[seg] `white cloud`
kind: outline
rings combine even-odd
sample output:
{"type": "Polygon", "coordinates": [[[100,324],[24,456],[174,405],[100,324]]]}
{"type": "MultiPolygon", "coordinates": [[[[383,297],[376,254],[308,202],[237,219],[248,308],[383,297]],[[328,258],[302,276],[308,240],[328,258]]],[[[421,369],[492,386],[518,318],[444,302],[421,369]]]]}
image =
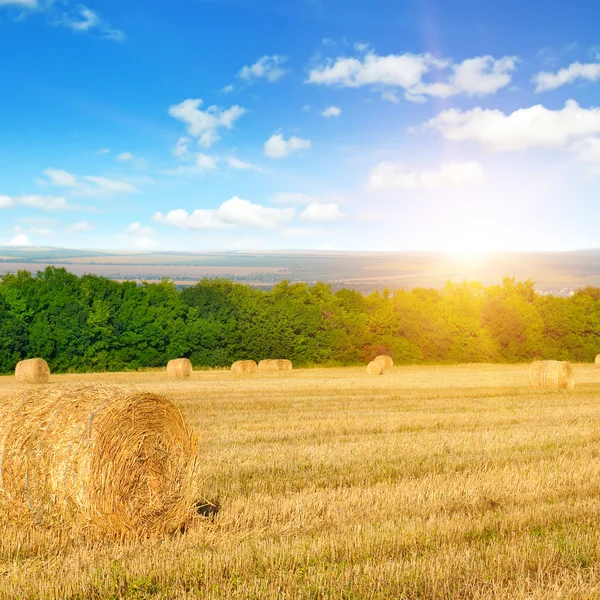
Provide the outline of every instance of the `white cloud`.
{"type": "Polygon", "coordinates": [[[49,211],[54,211],[65,210],[71,208],[68,204],[65,198],[61,197],[30,195],[28,196],[18,196],[14,197],[6,196],[0,196],[0,209],[6,209],[21,206],[32,208],[37,208],[49,211]]]}
{"type": "MultiPolygon", "coordinates": [[[[466,59],[462,63],[453,65],[450,61],[437,58],[430,54],[410,54],[379,56],[371,51],[357,58],[338,58],[315,68],[310,71],[307,83],[353,88],[366,86],[403,89],[407,100],[415,102],[425,101],[428,96],[445,98],[459,94],[476,95],[492,94],[510,84],[512,71],[516,68],[517,59],[513,56],[496,59],[490,55],[466,59]],[[441,71],[451,69],[445,81],[423,82],[425,76],[435,70],[441,71]]],[[[385,99],[395,102],[398,96],[385,89],[385,99]]]]}
{"type": "Polygon", "coordinates": [[[444,111],[423,125],[421,129],[430,129],[440,132],[445,139],[456,141],[471,141],[480,144],[493,151],[510,151],[534,148],[558,149],[566,147],[574,141],[600,133],[600,108],[583,109],[573,100],[568,100],[562,110],[551,110],[539,105],[517,110],[507,115],[499,110],[476,108],[465,112],[455,109],[444,111]]]}
{"type": "Polygon", "coordinates": [[[74,232],[86,232],[93,231],[95,228],[91,222],[87,221],[79,221],[72,224],[68,229],[74,232]]]}
{"type": "Polygon", "coordinates": [[[140,222],[134,222],[125,228],[125,235],[121,235],[120,237],[127,245],[142,249],[152,249],[159,246],[159,242],[155,238],[156,232],[152,227],[142,226],[140,222]]]}
{"type": "Polygon", "coordinates": [[[268,157],[275,159],[280,159],[288,156],[294,152],[311,148],[311,144],[310,140],[300,138],[293,136],[286,140],[284,138],[282,134],[277,134],[268,139],[264,146],[264,154],[268,157]]]}
{"type": "Polygon", "coordinates": [[[175,157],[181,158],[189,154],[189,145],[192,140],[187,137],[180,137],[177,142],[172,152],[175,157]]]}
{"type": "Polygon", "coordinates": [[[128,162],[133,160],[134,159],[134,155],[130,152],[123,152],[116,157],[116,160],[122,162],[128,162]]]}
{"type": "Polygon", "coordinates": [[[208,171],[214,171],[217,167],[219,161],[219,157],[209,155],[202,153],[196,153],[194,156],[194,163],[190,165],[180,165],[174,169],[165,170],[165,175],[178,176],[192,176],[204,174],[208,171]]]}
{"type": "Polygon", "coordinates": [[[86,176],[85,179],[95,185],[97,189],[93,190],[111,194],[120,193],[138,193],[139,191],[136,187],[128,183],[121,181],[109,179],[104,177],[92,176],[86,176]]]}
{"type": "Polygon", "coordinates": [[[439,189],[474,185],[482,181],[484,177],[484,171],[480,164],[476,162],[452,163],[443,163],[439,169],[416,169],[408,167],[402,164],[389,161],[383,161],[370,172],[368,188],[375,191],[379,191],[395,189],[413,190],[420,189],[439,189]]]}
{"type": "Polygon", "coordinates": [[[183,229],[219,229],[232,228],[238,226],[247,226],[268,229],[272,229],[277,227],[293,218],[295,214],[295,209],[291,208],[284,209],[265,207],[234,196],[225,202],[217,209],[198,209],[190,213],[182,209],[173,210],[165,214],[158,212],[153,216],[153,220],[158,223],[170,225],[183,229]]]}
{"type": "Polygon", "coordinates": [[[239,106],[235,105],[226,110],[222,110],[214,105],[209,107],[204,111],[200,109],[203,102],[201,99],[187,99],[179,104],[169,107],[169,115],[181,121],[187,125],[188,134],[199,139],[199,143],[203,146],[208,148],[220,139],[218,132],[219,129],[232,129],[236,120],[240,118],[247,111],[239,106]]]}
{"type": "Polygon", "coordinates": [[[110,149],[106,148],[104,148],[99,150],[95,153],[98,155],[105,155],[110,153],[110,149]]]}
{"type": "Polygon", "coordinates": [[[541,72],[534,76],[532,80],[536,85],[536,92],[538,93],[556,89],[564,85],[569,84],[581,79],[585,80],[594,81],[600,78],[600,63],[590,63],[584,64],[576,62],[554,73],[548,72],[541,72]]]}
{"type": "Polygon", "coordinates": [[[228,84],[221,89],[221,93],[226,93],[224,94],[230,93],[234,91],[234,87],[233,84],[228,84]]]}
{"type": "Polygon", "coordinates": [[[53,169],[49,168],[42,173],[47,176],[50,184],[62,187],[74,187],[78,186],[76,177],[70,173],[62,170],[53,169]]]}
{"type": "Polygon", "coordinates": [[[281,65],[286,62],[286,58],[278,55],[273,55],[269,56],[264,56],[251,66],[245,66],[238,72],[238,77],[247,81],[263,78],[272,83],[275,82],[285,75],[286,71],[281,65]]]}
{"type": "Polygon", "coordinates": [[[29,8],[34,9],[38,7],[37,0],[0,0],[0,6],[15,6],[23,8],[29,8]]]}
{"type": "Polygon", "coordinates": [[[320,222],[329,222],[338,220],[343,217],[338,204],[334,203],[310,203],[307,207],[300,215],[300,219],[307,221],[320,222]]]}
{"type": "Polygon", "coordinates": [[[341,115],[342,111],[339,107],[335,106],[330,106],[324,110],[321,114],[323,117],[327,118],[338,117],[341,115]]]}
{"type": "Polygon", "coordinates": [[[82,181],[72,174],[67,171],[49,168],[43,172],[47,179],[39,179],[41,184],[67,188],[71,190],[71,194],[79,196],[101,196],[112,195],[122,193],[138,193],[139,191],[134,185],[125,182],[97,176],[85,176],[82,181]]]}
{"type": "Polygon", "coordinates": [[[79,5],[73,12],[64,14],[59,22],[62,25],[67,27],[76,32],[96,32],[101,38],[119,42],[125,40],[125,34],[121,31],[116,29],[99,17],[99,15],[84,5],[79,5]]]}
{"type": "Polygon", "coordinates": [[[129,234],[139,236],[143,236],[147,237],[155,235],[156,232],[152,227],[142,226],[140,222],[133,222],[124,230],[129,234]]]}
{"type": "Polygon", "coordinates": [[[29,237],[25,234],[18,234],[13,237],[9,243],[10,246],[30,246],[31,244],[29,237]]]}
{"type": "Polygon", "coordinates": [[[228,165],[232,168],[238,170],[247,170],[251,169],[253,170],[260,171],[260,168],[250,163],[241,160],[236,157],[228,157],[226,160],[228,165]]]}

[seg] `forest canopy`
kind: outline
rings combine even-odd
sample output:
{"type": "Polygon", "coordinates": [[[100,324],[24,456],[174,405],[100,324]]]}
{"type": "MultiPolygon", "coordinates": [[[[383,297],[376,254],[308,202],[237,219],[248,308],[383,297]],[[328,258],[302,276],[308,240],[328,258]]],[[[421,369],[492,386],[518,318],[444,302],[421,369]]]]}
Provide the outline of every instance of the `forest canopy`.
{"type": "Polygon", "coordinates": [[[6,275],[0,283],[0,373],[11,373],[20,359],[39,356],[47,360],[53,372],[118,371],[165,366],[170,358],[189,357],[195,367],[224,367],[239,359],[290,358],[296,366],[363,364],[382,352],[392,355],[396,364],[427,364],[481,362],[515,363],[540,359],[592,361],[600,351],[600,288],[582,288],[569,298],[537,295],[532,281],[519,282],[506,277],[500,285],[485,287],[478,282],[448,283],[441,289],[384,290],[365,296],[348,288],[333,292],[329,285],[281,282],[268,292],[224,279],[206,279],[180,292],[170,280],[157,283],[116,282],[90,274],[79,278],[61,268],[49,267],[34,276],[26,271],[6,275]]]}

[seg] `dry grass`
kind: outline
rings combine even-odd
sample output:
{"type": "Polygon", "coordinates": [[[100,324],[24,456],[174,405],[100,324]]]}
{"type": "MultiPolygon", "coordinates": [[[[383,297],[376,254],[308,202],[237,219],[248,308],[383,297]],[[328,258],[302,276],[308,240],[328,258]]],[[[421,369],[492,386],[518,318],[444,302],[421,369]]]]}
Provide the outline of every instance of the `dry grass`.
{"type": "Polygon", "coordinates": [[[169,361],[166,368],[167,374],[170,378],[177,379],[186,379],[192,376],[193,368],[190,360],[186,358],[181,358],[179,359],[174,359],[169,361]]]}
{"type": "MultiPolygon", "coordinates": [[[[598,373],[592,365],[574,365],[577,388],[569,393],[528,390],[528,366],[395,367],[384,377],[370,378],[364,369],[295,370],[290,373],[267,373],[243,380],[227,371],[195,372],[190,380],[170,383],[160,372],[95,376],[55,376],[58,381],[111,382],[164,394],[178,406],[200,435],[201,472],[197,493],[218,501],[222,510],[213,518],[203,518],[190,532],[155,543],[100,544],[69,544],[38,529],[16,530],[4,521],[0,547],[0,598],[134,599],[265,598],[547,599],[600,598],[600,538],[598,531],[600,501],[598,373]]],[[[0,399],[18,387],[13,378],[0,378],[0,399]]]]}
{"type": "Polygon", "coordinates": [[[193,517],[197,475],[198,449],[194,433],[186,425],[179,410],[167,400],[157,395],[120,389],[114,386],[54,385],[28,389],[0,403],[0,509],[12,522],[25,528],[31,525],[69,535],[98,539],[159,536],[179,530],[193,517]]]}
{"type": "Polygon", "coordinates": [[[16,366],[15,373],[16,380],[23,383],[48,383],[50,379],[50,372],[49,367],[45,360],[37,358],[20,361],[16,366]]]}
{"type": "Polygon", "coordinates": [[[567,390],[573,390],[575,383],[573,377],[572,367],[570,363],[566,361],[546,360],[548,361],[535,361],[530,365],[529,374],[529,383],[531,389],[567,390]]]}

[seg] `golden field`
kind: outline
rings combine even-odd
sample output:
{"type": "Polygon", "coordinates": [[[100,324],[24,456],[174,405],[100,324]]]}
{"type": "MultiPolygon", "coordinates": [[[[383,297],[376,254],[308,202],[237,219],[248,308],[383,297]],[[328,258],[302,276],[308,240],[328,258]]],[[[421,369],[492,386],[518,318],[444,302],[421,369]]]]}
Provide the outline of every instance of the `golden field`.
{"type": "MultiPolygon", "coordinates": [[[[93,545],[54,537],[40,529],[22,530],[10,524],[10,515],[1,516],[0,559],[0,598],[49,599],[182,599],[186,598],[359,599],[501,598],[505,599],[600,598],[600,371],[589,365],[574,365],[576,389],[567,393],[531,391],[527,388],[527,366],[468,365],[436,367],[396,367],[381,377],[368,376],[364,368],[296,370],[292,372],[235,376],[225,370],[195,372],[191,380],[172,381],[162,372],[52,376],[53,385],[72,382],[111,383],[157,392],[175,402],[199,434],[202,466],[197,495],[219,503],[221,511],[213,518],[200,517],[189,532],[159,541],[93,545]]],[[[0,377],[0,401],[20,389],[12,377],[0,377]]]]}

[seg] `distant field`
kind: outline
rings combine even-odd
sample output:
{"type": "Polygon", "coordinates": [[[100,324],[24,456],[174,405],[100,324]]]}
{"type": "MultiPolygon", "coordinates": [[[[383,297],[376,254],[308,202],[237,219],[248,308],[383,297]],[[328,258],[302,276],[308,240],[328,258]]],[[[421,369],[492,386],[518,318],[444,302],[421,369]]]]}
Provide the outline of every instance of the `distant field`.
{"type": "Polygon", "coordinates": [[[393,253],[355,252],[285,252],[155,253],[91,252],[36,248],[28,249],[0,248],[0,275],[20,269],[35,271],[43,269],[50,264],[63,267],[76,274],[93,273],[114,279],[151,280],[163,277],[173,278],[182,285],[192,284],[202,277],[225,277],[253,285],[271,286],[284,279],[312,283],[316,281],[328,282],[336,288],[347,287],[366,292],[384,288],[442,287],[446,281],[478,280],[485,285],[499,284],[504,276],[516,277],[520,282],[532,278],[538,291],[565,296],[575,289],[588,285],[600,286],[600,251],[595,250],[559,253],[498,253],[481,256],[460,256],[435,252],[397,252],[393,253]]]}
{"type": "MultiPolygon", "coordinates": [[[[197,494],[219,502],[222,508],[214,520],[200,518],[192,532],[159,542],[92,546],[56,540],[42,530],[15,530],[4,514],[0,544],[0,597],[4,598],[227,599],[371,599],[590,599],[600,597],[600,371],[589,365],[575,365],[576,389],[570,393],[540,393],[527,390],[527,366],[466,365],[453,367],[403,367],[381,377],[368,377],[363,368],[297,370],[289,374],[260,374],[241,379],[219,370],[196,372],[191,381],[171,382],[162,372],[53,376],[56,385],[75,381],[113,383],[163,393],[181,408],[200,436],[202,465],[197,494]]],[[[0,401],[19,389],[12,377],[0,377],[0,401]]]]}

